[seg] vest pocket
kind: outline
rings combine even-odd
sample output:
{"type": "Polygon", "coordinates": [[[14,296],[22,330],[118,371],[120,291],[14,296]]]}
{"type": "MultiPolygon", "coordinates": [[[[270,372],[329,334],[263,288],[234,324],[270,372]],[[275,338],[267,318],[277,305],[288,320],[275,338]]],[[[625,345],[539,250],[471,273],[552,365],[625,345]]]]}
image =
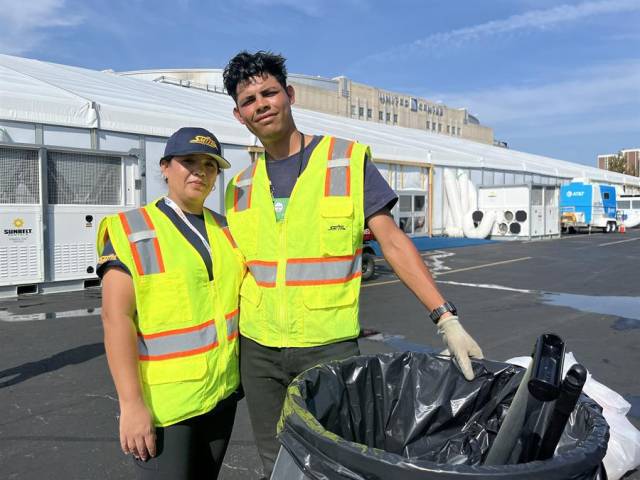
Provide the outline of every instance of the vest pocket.
{"type": "Polygon", "coordinates": [[[264,328],[262,320],[263,316],[260,307],[263,299],[263,295],[260,287],[256,283],[252,275],[246,275],[240,289],[240,310],[239,331],[241,335],[245,335],[254,339],[260,338],[264,328]]]}
{"type": "Polygon", "coordinates": [[[247,300],[251,305],[257,308],[260,304],[262,300],[262,292],[252,275],[247,274],[244,279],[240,289],[240,295],[243,300],[247,300]]]}
{"type": "Polygon", "coordinates": [[[310,344],[323,344],[340,339],[351,338],[357,335],[358,330],[357,307],[357,296],[352,285],[329,285],[314,287],[305,287],[303,291],[304,315],[304,340],[310,344]]]}
{"type": "Polygon", "coordinates": [[[352,286],[340,285],[316,286],[308,287],[304,287],[303,292],[303,301],[308,310],[325,310],[340,307],[352,306],[357,299],[352,286]]]}
{"type": "Polygon", "coordinates": [[[143,382],[149,385],[153,385],[191,381],[195,381],[203,379],[208,371],[206,355],[200,354],[189,357],[184,357],[166,360],[150,361],[140,361],[140,372],[143,382]]]}
{"type": "Polygon", "coordinates": [[[187,326],[192,319],[192,307],[183,273],[174,271],[163,273],[139,276],[136,298],[140,331],[146,334],[158,332],[173,328],[187,326]]]}
{"type": "Polygon", "coordinates": [[[353,251],[353,204],[351,197],[337,197],[325,197],[321,200],[320,211],[320,236],[322,253],[326,256],[336,256],[351,255],[353,251]]]}

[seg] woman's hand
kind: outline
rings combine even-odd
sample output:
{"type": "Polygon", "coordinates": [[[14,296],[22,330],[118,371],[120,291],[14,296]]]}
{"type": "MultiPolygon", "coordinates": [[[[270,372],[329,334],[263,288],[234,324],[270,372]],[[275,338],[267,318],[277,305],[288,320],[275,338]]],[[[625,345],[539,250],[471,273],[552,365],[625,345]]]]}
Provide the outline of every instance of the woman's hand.
{"type": "Polygon", "coordinates": [[[151,457],[155,457],[156,453],[156,439],[155,430],[152,417],[142,399],[126,404],[121,404],[120,425],[120,440],[122,451],[126,454],[132,453],[135,458],[139,458],[145,461],[151,457]]]}

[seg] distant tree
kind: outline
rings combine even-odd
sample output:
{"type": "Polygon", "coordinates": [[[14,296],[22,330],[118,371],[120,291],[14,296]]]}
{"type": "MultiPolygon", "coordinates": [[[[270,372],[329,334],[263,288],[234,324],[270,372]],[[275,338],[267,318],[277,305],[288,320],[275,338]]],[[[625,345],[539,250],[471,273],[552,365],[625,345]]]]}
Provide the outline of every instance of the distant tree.
{"type": "Polygon", "coordinates": [[[614,158],[610,159],[608,163],[608,170],[615,172],[622,173],[627,173],[627,164],[626,159],[622,151],[619,151],[614,158]]]}

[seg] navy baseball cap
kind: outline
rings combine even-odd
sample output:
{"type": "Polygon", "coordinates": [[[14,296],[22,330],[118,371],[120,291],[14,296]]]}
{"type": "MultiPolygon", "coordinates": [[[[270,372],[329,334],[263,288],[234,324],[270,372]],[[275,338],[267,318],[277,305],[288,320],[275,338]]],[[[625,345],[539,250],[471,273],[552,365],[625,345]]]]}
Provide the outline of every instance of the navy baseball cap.
{"type": "Polygon", "coordinates": [[[194,154],[203,154],[211,156],[217,161],[219,168],[223,169],[231,166],[229,162],[221,155],[221,149],[220,144],[216,137],[206,129],[195,127],[183,127],[171,135],[165,147],[164,155],[160,161],[167,160],[175,156],[184,156],[194,154]]]}

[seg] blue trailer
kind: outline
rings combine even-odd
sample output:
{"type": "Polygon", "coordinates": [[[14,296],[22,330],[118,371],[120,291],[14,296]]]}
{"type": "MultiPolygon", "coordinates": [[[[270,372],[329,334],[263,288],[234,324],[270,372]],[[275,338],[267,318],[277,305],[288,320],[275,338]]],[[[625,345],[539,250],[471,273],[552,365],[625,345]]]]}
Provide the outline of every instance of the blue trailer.
{"type": "Polygon", "coordinates": [[[563,232],[572,232],[585,229],[589,230],[600,229],[607,233],[616,231],[618,227],[616,216],[617,207],[616,200],[616,190],[614,186],[578,181],[574,181],[561,187],[560,200],[561,225],[563,232]]]}

